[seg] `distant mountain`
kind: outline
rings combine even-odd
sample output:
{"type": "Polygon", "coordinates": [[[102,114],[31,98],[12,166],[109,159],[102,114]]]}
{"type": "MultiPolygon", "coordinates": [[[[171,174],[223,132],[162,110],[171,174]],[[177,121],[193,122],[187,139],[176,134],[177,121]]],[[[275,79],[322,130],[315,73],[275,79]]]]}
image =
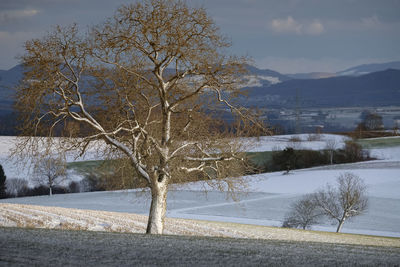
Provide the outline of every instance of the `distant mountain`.
{"type": "MultiPolygon", "coordinates": [[[[317,77],[329,76],[329,74],[320,73],[306,74],[315,78],[311,79],[304,79],[308,76],[303,76],[303,79],[293,79],[293,78],[275,71],[266,69],[259,69],[250,65],[246,66],[249,72],[244,78],[243,87],[248,89],[250,93],[249,98],[245,101],[246,105],[267,106],[270,108],[292,108],[299,104],[305,107],[335,107],[358,106],[376,106],[399,105],[400,96],[400,62],[393,62],[385,64],[377,64],[363,65],[348,69],[358,73],[376,68],[384,68],[388,66],[398,66],[399,69],[392,69],[370,73],[366,75],[356,76],[341,76],[319,79],[314,79],[317,77]]],[[[12,113],[12,104],[14,100],[14,92],[13,88],[22,76],[23,70],[21,64],[7,71],[0,71],[0,113],[12,113]]]]}
{"type": "MultiPolygon", "coordinates": [[[[14,93],[13,87],[17,85],[19,81],[22,77],[23,71],[22,65],[18,65],[9,70],[0,70],[0,112],[12,112],[12,104],[14,100],[14,93]]],[[[247,65],[248,74],[243,77],[243,82],[242,87],[268,87],[274,84],[280,83],[291,79],[291,78],[280,73],[272,70],[264,69],[259,69],[251,65],[247,65]]]]}
{"type": "Polygon", "coordinates": [[[249,73],[248,74],[244,76],[244,82],[243,87],[266,87],[292,79],[292,78],[275,71],[267,69],[259,69],[256,67],[247,64],[246,69],[247,69],[249,73]]]}
{"type": "Polygon", "coordinates": [[[392,62],[384,63],[368,64],[360,65],[353,67],[349,68],[345,70],[334,73],[326,72],[317,72],[305,73],[285,74],[285,76],[294,79],[313,79],[330,78],[338,76],[359,76],[367,74],[374,72],[383,71],[389,69],[396,69],[400,70],[400,61],[394,61],[392,62]]]}
{"type": "Polygon", "coordinates": [[[271,108],[275,107],[294,108],[298,105],[302,107],[344,107],[367,106],[376,106],[399,105],[400,95],[400,70],[389,69],[385,71],[376,72],[360,76],[344,76],[321,79],[294,79],[285,81],[281,83],[272,85],[268,87],[254,87],[250,89],[250,97],[247,101],[247,105],[253,105],[261,107],[266,106],[271,108]]]}
{"type": "Polygon", "coordinates": [[[374,72],[383,71],[389,69],[395,69],[400,70],[400,61],[394,61],[392,62],[385,63],[371,64],[366,64],[353,67],[336,73],[339,76],[358,76],[363,75],[374,72]]]}
{"type": "Polygon", "coordinates": [[[287,74],[285,75],[293,79],[315,79],[328,78],[335,77],[336,75],[335,73],[321,72],[313,72],[309,73],[303,73],[291,74],[287,74]]]}
{"type": "Polygon", "coordinates": [[[22,78],[23,69],[22,65],[18,65],[8,70],[0,70],[0,82],[6,84],[15,84],[18,80],[22,78]]]}
{"type": "Polygon", "coordinates": [[[16,129],[17,119],[15,114],[13,114],[13,105],[15,94],[14,88],[22,77],[23,69],[21,65],[18,65],[9,70],[0,70],[0,135],[15,135],[18,133],[16,129]]]}
{"type": "Polygon", "coordinates": [[[17,85],[19,80],[22,78],[23,68],[21,65],[17,65],[9,70],[0,70],[0,110],[1,112],[8,111],[6,112],[11,112],[12,104],[14,100],[14,91],[13,87],[17,85]]]}

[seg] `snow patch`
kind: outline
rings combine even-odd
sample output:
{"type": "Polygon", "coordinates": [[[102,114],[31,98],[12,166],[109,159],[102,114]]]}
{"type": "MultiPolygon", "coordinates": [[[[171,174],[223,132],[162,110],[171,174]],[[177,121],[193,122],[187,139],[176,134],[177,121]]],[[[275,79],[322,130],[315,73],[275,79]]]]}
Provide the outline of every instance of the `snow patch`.
{"type": "Polygon", "coordinates": [[[279,78],[277,77],[272,76],[254,75],[247,75],[245,76],[244,77],[245,81],[243,82],[242,87],[262,87],[263,85],[263,81],[266,81],[270,83],[271,84],[276,84],[281,82],[279,78]]]}

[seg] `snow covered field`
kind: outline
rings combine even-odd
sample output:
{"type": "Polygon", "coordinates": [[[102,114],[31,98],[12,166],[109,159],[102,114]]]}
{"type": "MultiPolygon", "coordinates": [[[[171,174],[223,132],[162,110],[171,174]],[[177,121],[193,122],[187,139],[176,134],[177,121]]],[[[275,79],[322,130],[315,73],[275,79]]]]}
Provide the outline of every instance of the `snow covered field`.
{"type": "MultiPolygon", "coordinates": [[[[370,203],[367,213],[345,223],[342,232],[400,237],[400,147],[390,147],[388,148],[372,149],[371,154],[383,159],[375,161],[351,164],[346,164],[297,170],[288,175],[279,172],[248,176],[249,189],[247,193],[240,194],[240,200],[235,202],[227,198],[225,193],[209,190],[206,195],[203,191],[204,185],[200,182],[188,184],[180,188],[173,188],[168,195],[168,217],[208,220],[274,226],[281,226],[282,222],[290,204],[303,194],[310,193],[328,183],[333,184],[338,176],[344,172],[353,172],[362,178],[368,186],[368,192],[370,203]]],[[[86,209],[135,213],[147,215],[150,199],[148,192],[141,192],[134,190],[127,191],[103,192],[72,194],[2,200],[1,202],[39,205],[44,206],[56,206],[69,208],[86,209]]],[[[276,149],[284,147],[291,142],[291,137],[285,136],[261,138],[251,151],[263,151],[276,149]]],[[[320,141],[303,141],[299,144],[304,148],[320,149],[325,147],[325,140],[336,138],[339,145],[344,139],[340,136],[323,135],[320,141]]],[[[311,229],[333,231],[337,228],[327,222],[323,224],[315,226],[311,229]]],[[[0,143],[0,149],[7,147],[0,143]]],[[[5,150],[0,150],[3,158],[5,150]]],[[[9,175],[5,167],[7,178],[9,175]]],[[[301,139],[305,140],[306,134],[301,139]]],[[[0,139],[2,143],[4,139],[0,139]]]]}
{"type": "Polygon", "coordinates": [[[292,147],[296,149],[302,149],[321,150],[326,148],[328,142],[332,142],[332,143],[336,149],[342,148],[344,146],[344,142],[350,138],[343,136],[339,135],[327,134],[296,134],[294,135],[284,135],[268,136],[264,136],[257,138],[243,138],[243,141],[248,152],[256,152],[269,151],[282,150],[288,147],[292,147]]]}
{"type": "MultiPolygon", "coordinates": [[[[29,178],[31,173],[32,173],[31,166],[28,164],[22,168],[21,163],[15,158],[10,157],[16,141],[16,137],[10,136],[0,136],[0,163],[2,166],[8,179],[15,179],[13,178],[25,179],[31,182],[29,178]]],[[[92,160],[101,159],[94,147],[90,147],[85,155],[81,157],[77,156],[76,153],[71,152],[66,155],[68,162],[79,161],[92,160]]],[[[71,180],[79,180],[83,177],[77,177],[73,170],[68,170],[68,178],[71,180]]],[[[31,183],[29,183],[30,186],[35,186],[31,183]]],[[[54,151],[55,155],[58,151],[54,151]]]]}

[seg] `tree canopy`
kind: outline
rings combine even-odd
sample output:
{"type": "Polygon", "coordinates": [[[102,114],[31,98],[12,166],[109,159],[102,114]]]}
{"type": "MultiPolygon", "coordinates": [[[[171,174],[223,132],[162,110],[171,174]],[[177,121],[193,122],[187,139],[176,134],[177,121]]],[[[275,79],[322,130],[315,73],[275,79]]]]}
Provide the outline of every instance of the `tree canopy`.
{"type": "MultiPolygon", "coordinates": [[[[240,74],[244,72],[245,59],[228,55],[229,41],[220,33],[218,28],[203,8],[191,8],[185,2],[176,0],[146,0],[132,4],[121,6],[111,18],[85,32],[79,31],[77,25],[62,27],[58,26],[45,37],[28,41],[25,45],[26,52],[21,59],[26,71],[17,93],[17,107],[22,115],[25,136],[50,137],[52,147],[57,142],[58,149],[79,151],[82,155],[94,144],[105,154],[114,158],[126,158],[133,168],[135,175],[139,176],[151,190],[152,200],[147,233],[162,233],[166,207],[166,195],[171,182],[184,182],[190,177],[197,177],[208,180],[211,185],[233,191],[242,183],[240,177],[245,171],[247,164],[238,142],[233,139],[240,131],[224,125],[221,115],[231,111],[240,128],[260,126],[247,110],[236,107],[234,101],[240,90],[240,74]],[[60,139],[51,138],[61,133],[64,138],[60,139]],[[98,145],[99,140],[106,145],[98,145]]],[[[40,138],[30,138],[21,141],[21,148],[29,144],[39,150],[38,143],[40,138]]]]}

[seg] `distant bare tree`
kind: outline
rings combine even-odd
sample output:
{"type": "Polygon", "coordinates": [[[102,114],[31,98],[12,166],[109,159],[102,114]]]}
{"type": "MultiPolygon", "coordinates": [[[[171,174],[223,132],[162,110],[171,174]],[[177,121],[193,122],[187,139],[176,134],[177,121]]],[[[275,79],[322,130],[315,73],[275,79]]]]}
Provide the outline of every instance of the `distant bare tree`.
{"type": "Polygon", "coordinates": [[[356,142],[352,140],[347,140],[346,142],[345,140],[344,152],[346,159],[348,162],[352,162],[363,161],[369,158],[369,152],[368,150],[364,150],[361,145],[356,142]]]}
{"type": "Polygon", "coordinates": [[[92,144],[106,144],[97,147],[110,158],[126,158],[135,172],[150,189],[152,198],[149,215],[147,233],[161,234],[163,230],[169,184],[187,181],[187,177],[198,177],[206,180],[211,186],[233,192],[243,185],[242,174],[246,173],[246,159],[235,136],[241,132],[236,129],[225,130],[216,123],[216,118],[225,112],[231,112],[235,118],[241,119],[241,129],[258,128],[259,124],[246,111],[235,104],[236,97],[241,94],[241,75],[245,70],[246,59],[227,55],[230,43],[219,31],[213,20],[203,8],[191,8],[182,0],[144,0],[119,8],[113,17],[94,27],[85,34],[80,33],[76,25],[64,28],[58,27],[45,37],[28,41],[25,45],[26,53],[22,58],[22,62],[27,70],[17,92],[17,107],[23,116],[25,136],[34,136],[20,142],[19,151],[27,152],[40,149],[37,145],[40,136],[48,136],[55,143],[54,135],[73,120],[75,125],[67,127],[64,139],[57,143],[59,150],[74,150],[83,155],[92,144]]]}
{"type": "Polygon", "coordinates": [[[314,197],[312,194],[308,194],[303,196],[300,200],[292,204],[289,212],[286,216],[282,226],[289,228],[300,228],[305,229],[309,228],[313,225],[318,223],[320,218],[321,218],[322,214],[317,208],[316,202],[314,201],[314,197]]]}
{"type": "Polygon", "coordinates": [[[29,189],[28,185],[28,181],[24,179],[18,178],[13,178],[11,179],[7,179],[6,184],[6,191],[8,196],[15,197],[24,196],[28,189],[29,189]]]}
{"type": "Polygon", "coordinates": [[[384,129],[384,126],[382,116],[376,113],[377,112],[373,112],[366,110],[361,113],[360,117],[362,120],[361,125],[362,123],[366,130],[380,130],[384,129]]]}
{"type": "Polygon", "coordinates": [[[42,185],[46,185],[49,189],[49,195],[51,196],[53,193],[54,186],[58,185],[66,179],[66,166],[65,161],[58,157],[53,157],[46,155],[45,157],[41,158],[34,164],[33,179],[37,184],[42,185]]]}
{"type": "Polygon", "coordinates": [[[333,187],[329,185],[324,189],[320,190],[313,194],[314,198],[315,204],[321,211],[325,215],[329,218],[336,220],[338,223],[337,232],[340,232],[344,223],[347,219],[361,214],[367,210],[368,199],[366,195],[366,186],[363,181],[356,175],[352,173],[344,173],[339,176],[337,180],[337,187],[333,187]]]}
{"type": "Polygon", "coordinates": [[[328,150],[330,159],[330,163],[332,166],[333,162],[333,159],[335,150],[337,149],[338,143],[335,138],[333,138],[326,141],[326,149],[328,150]]]}

